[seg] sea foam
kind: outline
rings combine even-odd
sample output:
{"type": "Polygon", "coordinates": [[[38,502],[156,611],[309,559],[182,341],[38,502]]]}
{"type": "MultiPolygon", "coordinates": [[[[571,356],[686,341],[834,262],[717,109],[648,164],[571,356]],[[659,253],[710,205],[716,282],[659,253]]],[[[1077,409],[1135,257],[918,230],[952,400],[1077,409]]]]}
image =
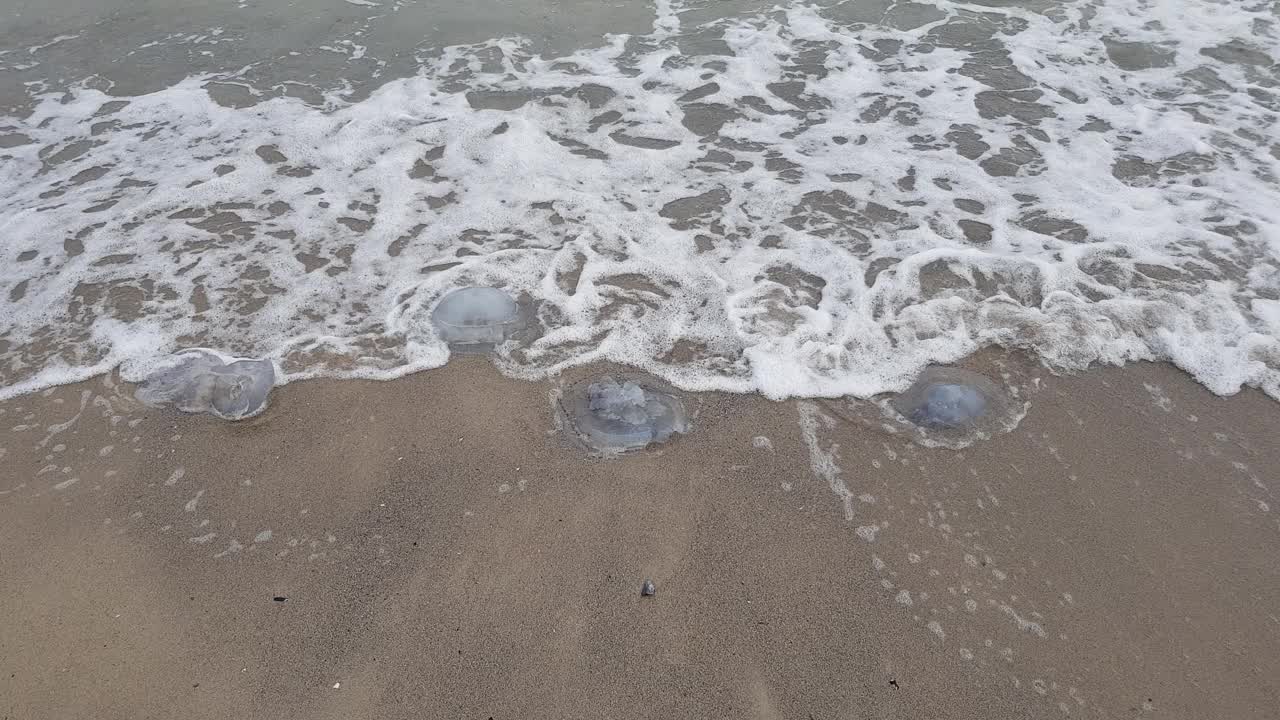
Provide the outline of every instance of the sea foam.
{"type": "Polygon", "coordinates": [[[664,1],[651,35],[610,37],[602,46],[559,58],[537,57],[512,38],[448,49],[413,78],[393,80],[359,103],[332,94],[323,108],[280,97],[244,109],[218,105],[197,76],[150,95],[116,99],[86,86],[42,96],[28,116],[0,118],[0,299],[0,398],[80,379],[117,367],[136,381],[181,347],[200,346],[274,361],[283,381],[312,376],[388,378],[446,363],[450,351],[430,317],[443,295],[463,286],[493,287],[529,302],[529,328],[496,348],[494,360],[508,374],[536,379],[594,359],[632,364],[688,390],[760,391],[772,397],[859,395],[904,389],[927,364],[952,362],[987,344],[1027,348],[1055,369],[1146,359],[1172,361],[1220,395],[1252,384],[1280,398],[1280,202],[1275,23],[1267,7],[1192,1],[996,9],[941,1],[908,17],[860,18],[854,3],[824,9],[797,7],[695,27],[681,24],[681,5],[664,1]]]}

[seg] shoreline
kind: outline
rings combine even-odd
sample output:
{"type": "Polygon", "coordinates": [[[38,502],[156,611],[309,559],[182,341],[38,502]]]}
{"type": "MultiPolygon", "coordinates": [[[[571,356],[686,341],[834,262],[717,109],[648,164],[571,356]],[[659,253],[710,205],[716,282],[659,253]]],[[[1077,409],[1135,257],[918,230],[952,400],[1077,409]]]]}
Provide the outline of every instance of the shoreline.
{"type": "MultiPolygon", "coordinates": [[[[1142,364],[1056,377],[1019,355],[986,354],[968,366],[1025,380],[1031,408],[1016,429],[960,450],[934,449],[841,416],[821,401],[770,401],[756,395],[685,394],[699,405],[692,432],[660,447],[611,459],[591,459],[554,429],[553,384],[504,378],[482,357],[457,358],[442,368],[392,381],[305,381],[278,388],[265,414],[235,424],[137,407],[109,377],[0,403],[8,427],[0,486],[0,608],[15,620],[0,631],[0,696],[13,717],[351,717],[863,717],[1265,717],[1280,701],[1280,571],[1270,562],[1280,530],[1271,478],[1280,456],[1272,437],[1280,406],[1257,390],[1219,399],[1168,365],[1142,364]],[[638,593],[645,577],[657,584],[652,599],[638,593]]],[[[563,374],[565,385],[612,368],[588,365],[563,374]]]]}
{"type": "Polygon", "coordinates": [[[184,2],[18,0],[0,21],[1,295],[8,303],[0,350],[0,720],[562,718],[753,718],[887,720],[1064,718],[1277,720],[1280,697],[1280,204],[1274,89],[1280,82],[1275,5],[1209,2],[851,2],[484,0],[457,5],[396,0],[184,2]],[[163,348],[213,348],[185,369],[219,370],[227,352],[264,358],[185,395],[175,379],[169,398],[213,408],[240,422],[144,406],[123,376],[156,376],[163,348]],[[595,441],[635,442],[679,428],[668,442],[615,456],[590,451],[565,419],[591,411],[595,441]],[[500,341],[497,355],[450,355],[448,343],[500,341]],[[650,374],[653,387],[590,382],[650,374]]]}

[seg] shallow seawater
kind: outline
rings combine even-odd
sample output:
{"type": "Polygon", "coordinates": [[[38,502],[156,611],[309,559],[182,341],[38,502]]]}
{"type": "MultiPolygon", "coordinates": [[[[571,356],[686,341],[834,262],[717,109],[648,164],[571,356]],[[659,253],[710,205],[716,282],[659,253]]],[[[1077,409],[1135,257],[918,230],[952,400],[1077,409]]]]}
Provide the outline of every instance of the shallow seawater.
{"type": "Polygon", "coordinates": [[[409,3],[342,4],[338,35],[316,42],[272,4],[205,10],[146,26],[108,14],[85,26],[64,8],[26,7],[0,27],[0,271],[0,398],[121,367],[135,381],[179,348],[198,346],[275,361],[285,380],[315,376],[387,378],[445,363],[450,353],[430,314],[443,296],[467,285],[498,288],[529,306],[528,330],[495,346],[494,359],[507,374],[541,378],[578,363],[606,360],[641,368],[683,388],[762,392],[773,397],[867,395],[905,389],[924,366],[953,362],[991,344],[1030,349],[1055,369],[1156,358],[1171,361],[1218,394],[1252,384],[1280,397],[1280,255],[1279,30],[1270,4],[1243,2],[919,2],[720,3],[662,1],[605,12],[517,4],[489,23],[458,8],[430,23],[409,3]]]}

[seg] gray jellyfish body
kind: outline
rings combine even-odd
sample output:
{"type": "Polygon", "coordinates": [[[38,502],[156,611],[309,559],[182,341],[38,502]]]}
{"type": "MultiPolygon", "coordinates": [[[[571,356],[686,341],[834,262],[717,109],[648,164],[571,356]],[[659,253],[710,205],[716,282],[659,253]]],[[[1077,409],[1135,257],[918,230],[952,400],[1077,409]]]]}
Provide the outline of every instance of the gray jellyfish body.
{"type": "Polygon", "coordinates": [[[689,427],[688,418],[681,400],[676,396],[630,380],[619,382],[608,375],[592,382],[580,384],[571,389],[564,409],[575,431],[589,447],[602,452],[617,452],[637,449],[668,440],[673,435],[687,432],[689,427]]]}
{"type": "Polygon", "coordinates": [[[199,348],[175,353],[173,364],[152,374],[139,387],[136,396],[143,403],[154,406],[171,405],[182,411],[192,413],[208,413],[225,420],[238,420],[256,415],[264,409],[275,382],[275,368],[269,360],[243,359],[227,363],[214,353],[199,348]]]}
{"type": "Polygon", "coordinates": [[[913,403],[907,418],[920,427],[939,429],[957,428],[978,421],[985,413],[987,405],[986,395],[972,385],[943,382],[929,385],[922,392],[918,402],[913,403]]]}
{"type": "Polygon", "coordinates": [[[958,368],[927,367],[908,389],[889,401],[889,406],[903,419],[915,426],[924,437],[932,438],[946,444],[962,442],[1004,431],[1015,425],[1020,417],[1020,406],[1012,399],[1007,391],[982,375],[958,368]]]}
{"type": "Polygon", "coordinates": [[[468,287],[451,291],[442,298],[431,313],[431,319],[441,339],[456,349],[489,348],[505,341],[519,324],[519,306],[513,298],[502,290],[486,287],[468,287]]]}

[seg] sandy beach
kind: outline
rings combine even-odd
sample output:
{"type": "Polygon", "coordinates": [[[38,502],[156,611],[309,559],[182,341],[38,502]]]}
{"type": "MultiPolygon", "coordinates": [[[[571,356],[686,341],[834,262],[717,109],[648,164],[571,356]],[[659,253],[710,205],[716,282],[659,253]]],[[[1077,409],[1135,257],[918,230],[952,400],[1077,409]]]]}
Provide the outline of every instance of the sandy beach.
{"type": "Polygon", "coordinates": [[[0,36],[0,720],[784,719],[789,720],[1280,720],[1280,33],[1274,4],[1186,0],[469,0],[9,0],[0,36]],[[681,396],[692,428],[664,443],[612,458],[590,453],[565,416],[566,394],[606,375],[644,378],[681,396]],[[920,370],[980,374],[942,389],[990,432],[974,438],[920,430],[895,413],[920,370]],[[235,422],[164,406],[198,393],[163,392],[174,352],[207,347],[187,360],[226,390],[233,365],[252,389],[206,403],[235,422]],[[489,356],[454,353],[458,342],[496,344],[489,356]],[[146,406],[123,376],[159,386],[146,406]]]}
{"type": "Polygon", "coordinates": [[[0,522],[0,718],[633,718],[1043,718],[1048,717],[1273,718],[1280,701],[1280,571],[1273,561],[1280,524],[1273,508],[1279,407],[1257,391],[1219,399],[1165,365],[1142,365],[1059,378],[1016,356],[987,353],[969,366],[1026,382],[1029,411],[1016,430],[959,450],[921,447],[903,436],[847,420],[827,401],[770,402],[756,395],[688,395],[697,412],[693,432],[656,448],[612,459],[591,459],[557,426],[552,397],[560,386],[610,369],[588,366],[545,384],[509,380],[476,356],[391,383],[303,381],[278,389],[266,414],[237,424],[147,409],[132,401],[130,387],[103,379],[5,403],[0,522]],[[824,456],[838,469],[834,479],[813,468],[824,456]],[[641,598],[643,579],[653,578],[656,596],[641,598]]]}

